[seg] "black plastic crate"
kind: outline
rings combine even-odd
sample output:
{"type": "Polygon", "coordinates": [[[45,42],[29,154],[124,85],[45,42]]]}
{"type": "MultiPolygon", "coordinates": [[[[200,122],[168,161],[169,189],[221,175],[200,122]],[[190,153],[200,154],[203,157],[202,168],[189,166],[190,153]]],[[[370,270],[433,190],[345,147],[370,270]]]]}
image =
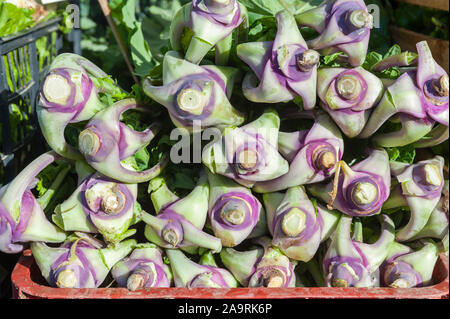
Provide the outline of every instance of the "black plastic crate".
{"type": "MultiPolygon", "coordinates": [[[[29,161],[46,150],[46,145],[39,131],[39,127],[35,112],[40,83],[48,68],[63,46],[63,35],[59,28],[61,17],[57,17],[40,24],[29,30],[0,39],[0,175],[0,185],[8,183],[29,161]]],[[[80,54],[81,30],[75,28],[69,36],[69,40],[73,43],[74,52],[80,54]]]]}

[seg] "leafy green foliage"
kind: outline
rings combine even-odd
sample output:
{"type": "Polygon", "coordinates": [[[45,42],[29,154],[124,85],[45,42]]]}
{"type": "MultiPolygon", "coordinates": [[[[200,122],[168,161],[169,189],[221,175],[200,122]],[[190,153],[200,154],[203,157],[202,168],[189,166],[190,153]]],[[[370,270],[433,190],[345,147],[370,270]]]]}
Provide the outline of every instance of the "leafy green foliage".
{"type": "Polygon", "coordinates": [[[5,2],[4,0],[0,0],[0,37],[10,35],[25,29],[34,25],[34,21],[32,16],[34,12],[34,9],[19,8],[13,4],[5,2]]]}
{"type": "Polygon", "coordinates": [[[398,147],[386,148],[386,150],[388,154],[391,161],[395,161],[405,163],[412,164],[414,161],[416,155],[416,151],[414,147],[411,145],[406,145],[408,146],[398,147]]]}

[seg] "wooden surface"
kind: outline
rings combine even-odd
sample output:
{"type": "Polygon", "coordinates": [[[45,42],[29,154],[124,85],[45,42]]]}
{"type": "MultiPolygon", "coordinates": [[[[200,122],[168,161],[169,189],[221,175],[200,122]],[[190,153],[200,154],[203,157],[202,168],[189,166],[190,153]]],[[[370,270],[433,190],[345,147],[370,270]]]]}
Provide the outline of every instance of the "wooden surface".
{"type": "Polygon", "coordinates": [[[402,50],[406,50],[414,52],[417,52],[416,43],[421,41],[426,40],[432,52],[434,58],[439,65],[441,65],[449,74],[449,41],[438,39],[399,27],[391,26],[391,32],[394,43],[399,44],[402,50]]]}
{"type": "Polygon", "coordinates": [[[445,11],[449,11],[449,0],[395,0],[398,2],[403,2],[415,5],[423,6],[425,7],[437,9],[445,11]]]}

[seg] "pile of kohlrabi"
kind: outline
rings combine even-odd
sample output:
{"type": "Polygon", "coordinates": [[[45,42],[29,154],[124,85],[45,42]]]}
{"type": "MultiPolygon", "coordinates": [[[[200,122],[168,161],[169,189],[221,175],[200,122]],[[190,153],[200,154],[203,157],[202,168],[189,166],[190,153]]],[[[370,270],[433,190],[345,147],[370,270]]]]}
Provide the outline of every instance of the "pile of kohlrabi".
{"type": "Polygon", "coordinates": [[[37,114],[42,132],[51,150],[36,159],[0,191],[0,250],[5,253],[20,253],[28,243],[44,278],[53,287],[92,288],[109,285],[135,290],[153,287],[362,287],[414,288],[434,284],[432,274],[440,253],[448,251],[449,189],[448,180],[449,88],[448,74],[436,63],[426,42],[417,43],[417,55],[394,46],[384,55],[367,50],[374,19],[362,0],[334,0],[295,14],[282,9],[272,17],[260,18],[244,4],[252,1],[220,0],[195,0],[180,8],[170,24],[170,42],[161,60],[131,93],[122,90],[105,72],[84,57],[63,53],[55,59],[42,83],[37,114]]]}

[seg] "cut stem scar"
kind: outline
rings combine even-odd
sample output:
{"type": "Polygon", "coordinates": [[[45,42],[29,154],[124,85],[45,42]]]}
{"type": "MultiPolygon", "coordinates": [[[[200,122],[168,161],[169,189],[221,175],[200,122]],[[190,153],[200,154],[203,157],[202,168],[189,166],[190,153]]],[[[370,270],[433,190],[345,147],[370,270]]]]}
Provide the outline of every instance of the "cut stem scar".
{"type": "Polygon", "coordinates": [[[65,106],[71,94],[71,88],[66,78],[60,75],[56,74],[50,74],[45,80],[43,87],[43,92],[46,99],[50,102],[59,104],[65,106]]]}
{"type": "Polygon", "coordinates": [[[336,86],[338,93],[343,99],[348,100],[353,100],[357,98],[361,93],[362,89],[361,83],[357,77],[353,75],[347,74],[348,75],[344,75],[337,80],[336,86]]]}
{"type": "Polygon", "coordinates": [[[192,114],[199,115],[203,112],[203,109],[205,105],[205,99],[204,95],[199,91],[194,89],[188,88],[190,89],[185,89],[180,92],[177,97],[177,102],[180,109],[187,112],[192,114]]]}
{"type": "Polygon", "coordinates": [[[57,287],[62,288],[73,288],[77,285],[77,280],[76,275],[73,270],[67,269],[61,271],[58,275],[56,283],[57,287]]]}
{"type": "Polygon", "coordinates": [[[355,10],[350,13],[350,22],[354,27],[359,28],[368,28],[372,29],[373,27],[373,19],[372,15],[367,12],[363,10],[355,10]]]}
{"type": "Polygon", "coordinates": [[[282,222],[282,229],[285,234],[292,237],[298,236],[305,229],[306,225],[306,215],[304,212],[297,208],[292,208],[288,213],[284,215],[282,222]]]}

